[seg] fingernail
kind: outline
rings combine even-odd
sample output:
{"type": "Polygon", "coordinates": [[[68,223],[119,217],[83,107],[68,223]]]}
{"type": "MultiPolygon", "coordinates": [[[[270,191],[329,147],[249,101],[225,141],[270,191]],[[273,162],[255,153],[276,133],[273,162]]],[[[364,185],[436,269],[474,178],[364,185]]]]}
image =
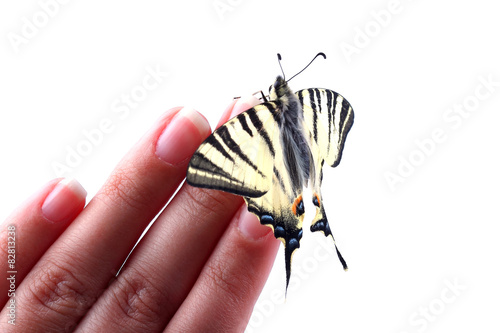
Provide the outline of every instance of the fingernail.
{"type": "Polygon", "coordinates": [[[228,121],[230,117],[235,104],[237,103],[238,99],[234,99],[230,104],[224,111],[216,127],[217,128],[221,126],[223,124],[228,121]]]}
{"type": "Polygon", "coordinates": [[[65,178],[58,183],[46,198],[42,206],[42,213],[44,217],[53,222],[61,222],[71,217],[80,210],[84,206],[87,193],[80,183],[74,179],[70,178],[65,178]]]}
{"type": "Polygon", "coordinates": [[[232,118],[237,115],[244,111],[248,110],[256,105],[261,104],[261,101],[251,95],[252,96],[243,97],[237,100],[237,101],[233,108],[230,118],[232,118]]]}
{"type": "Polygon", "coordinates": [[[210,132],[210,127],[206,119],[199,113],[193,109],[189,108],[182,108],[175,116],[165,129],[158,139],[156,149],[156,155],[161,159],[170,164],[178,164],[188,159],[195,151],[210,132]]]}
{"type": "Polygon", "coordinates": [[[271,232],[271,228],[260,224],[260,222],[256,215],[249,212],[246,206],[243,206],[240,211],[240,214],[238,222],[238,227],[242,234],[249,239],[256,240],[266,235],[271,232]]]}

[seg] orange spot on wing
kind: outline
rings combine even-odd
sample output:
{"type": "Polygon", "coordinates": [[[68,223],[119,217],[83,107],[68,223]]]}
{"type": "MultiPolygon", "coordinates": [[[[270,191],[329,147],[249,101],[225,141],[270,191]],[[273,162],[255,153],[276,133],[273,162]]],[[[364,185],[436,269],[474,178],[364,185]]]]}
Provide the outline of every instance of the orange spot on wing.
{"type": "Polygon", "coordinates": [[[318,194],[315,193],[314,195],[316,198],[318,203],[318,207],[321,207],[321,201],[318,195],[318,194]]]}
{"type": "Polygon", "coordinates": [[[292,211],[294,215],[297,215],[297,206],[302,200],[302,195],[300,195],[300,196],[296,198],[292,206],[292,211]]]}

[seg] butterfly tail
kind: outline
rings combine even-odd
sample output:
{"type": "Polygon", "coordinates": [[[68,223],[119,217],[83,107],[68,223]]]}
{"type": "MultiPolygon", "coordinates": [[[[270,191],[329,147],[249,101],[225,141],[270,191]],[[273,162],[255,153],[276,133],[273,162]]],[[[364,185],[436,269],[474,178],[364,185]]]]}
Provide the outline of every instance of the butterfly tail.
{"type": "MultiPolygon", "coordinates": [[[[297,229],[292,231],[287,229],[284,239],[284,245],[286,273],[286,291],[289,285],[291,273],[291,266],[292,258],[294,251],[300,247],[300,240],[303,234],[302,229],[297,229]]],[[[286,292],[285,295],[286,297],[286,292]]]]}
{"type": "Polygon", "coordinates": [[[336,244],[335,239],[332,234],[331,229],[324,210],[324,206],[322,205],[322,201],[321,194],[315,193],[313,197],[313,203],[317,209],[316,215],[312,223],[310,228],[311,232],[322,231],[326,237],[331,236],[334,243],[337,255],[342,265],[344,270],[347,271],[348,267],[336,244]]]}
{"type": "Polygon", "coordinates": [[[291,274],[291,263],[292,251],[287,249],[286,245],[285,247],[285,257],[286,275],[286,282],[285,297],[286,299],[287,289],[288,291],[289,282],[291,274]]]}
{"type": "MultiPolygon", "coordinates": [[[[337,247],[336,243],[335,246],[336,252],[341,263],[345,272],[346,271],[348,270],[348,267],[345,260],[344,259],[341,254],[337,247]]],[[[333,236],[332,237],[333,239],[333,236]]]]}
{"type": "Polygon", "coordinates": [[[338,249],[337,245],[336,244],[335,238],[334,238],[329,225],[328,221],[325,218],[325,232],[324,230],[325,236],[331,236],[334,243],[337,255],[343,267],[344,271],[347,271],[348,269],[346,262],[338,249]]]}

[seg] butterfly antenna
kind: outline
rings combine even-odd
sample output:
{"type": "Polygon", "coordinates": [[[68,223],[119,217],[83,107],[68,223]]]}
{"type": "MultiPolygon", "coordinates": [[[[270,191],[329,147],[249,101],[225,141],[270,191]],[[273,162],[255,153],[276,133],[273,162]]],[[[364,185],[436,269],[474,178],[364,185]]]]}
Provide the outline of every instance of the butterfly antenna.
{"type": "Polygon", "coordinates": [[[286,81],[285,79],[285,75],[281,64],[281,59],[282,59],[280,54],[278,53],[277,52],[278,62],[280,67],[283,75],[283,79],[286,81]]]}
{"type": "Polygon", "coordinates": [[[310,63],[305,66],[302,70],[293,76],[289,80],[285,81],[288,82],[296,76],[305,70],[318,56],[322,56],[325,60],[326,59],[326,55],[322,52],[319,52],[310,62],[310,63]]]}

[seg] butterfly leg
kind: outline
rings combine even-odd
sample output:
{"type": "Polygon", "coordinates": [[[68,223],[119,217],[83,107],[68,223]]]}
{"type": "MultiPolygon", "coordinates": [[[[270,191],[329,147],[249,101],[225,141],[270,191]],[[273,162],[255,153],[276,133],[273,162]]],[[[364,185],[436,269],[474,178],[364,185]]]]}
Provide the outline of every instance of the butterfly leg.
{"type": "Polygon", "coordinates": [[[320,191],[313,191],[313,203],[316,207],[316,214],[311,224],[310,230],[313,232],[322,231],[326,237],[331,236],[334,242],[337,255],[339,259],[343,266],[344,270],[347,270],[348,268],[346,263],[337,247],[335,240],[331,231],[330,227],[324,208],[320,191]]]}

